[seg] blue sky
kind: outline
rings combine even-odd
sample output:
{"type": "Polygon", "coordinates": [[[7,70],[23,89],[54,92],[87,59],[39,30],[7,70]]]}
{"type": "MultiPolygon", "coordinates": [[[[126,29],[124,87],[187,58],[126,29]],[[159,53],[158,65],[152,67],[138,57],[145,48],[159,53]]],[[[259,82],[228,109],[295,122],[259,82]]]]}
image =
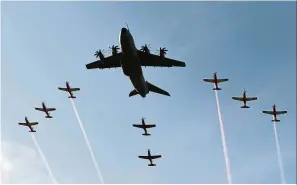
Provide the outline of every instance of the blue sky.
{"type": "Polygon", "coordinates": [[[100,183],[98,179],[67,94],[57,90],[57,86],[64,86],[66,81],[70,81],[70,86],[82,88],[75,101],[106,183],[226,183],[225,167],[215,97],[211,84],[203,83],[202,78],[211,77],[213,72],[218,72],[219,77],[229,77],[230,81],[220,85],[223,89],[219,94],[231,165],[231,169],[234,183],[280,183],[280,179],[271,116],[262,114],[261,110],[270,110],[275,102],[278,109],[288,110],[288,114],[280,116],[281,122],[277,124],[287,183],[295,183],[296,175],[296,2],[87,2],[3,2],[2,7],[2,59],[1,83],[2,87],[2,155],[12,168],[3,172],[5,183],[51,183],[46,170],[36,152],[27,128],[18,126],[17,122],[22,122],[27,115],[30,121],[39,121],[40,125],[36,126],[36,137],[59,183],[100,183]],[[105,49],[118,42],[120,29],[127,22],[138,48],[144,44],[151,44],[154,51],[162,46],[168,49],[168,57],[187,62],[187,68],[143,68],[146,80],[170,92],[171,97],[151,93],[144,99],[139,96],[127,97],[133,87],[129,80],[123,73],[121,68],[108,70],[86,70],[85,64],[94,61],[94,53],[98,48],[105,49]],[[250,102],[251,109],[245,110],[239,108],[241,103],[232,100],[231,96],[240,96],[245,88],[248,96],[258,96],[258,101],[250,102]],[[138,159],[136,155],[145,154],[149,147],[153,153],[163,154],[163,158],[156,160],[157,167],[149,168],[145,160],[138,159]],[[157,124],[156,128],[150,129],[151,137],[141,136],[142,131],[131,126],[140,122],[141,117],[146,117],[147,123],[157,124]],[[43,113],[34,110],[34,106],[40,106],[43,100],[48,107],[56,107],[52,120],[46,120],[43,113]]]}

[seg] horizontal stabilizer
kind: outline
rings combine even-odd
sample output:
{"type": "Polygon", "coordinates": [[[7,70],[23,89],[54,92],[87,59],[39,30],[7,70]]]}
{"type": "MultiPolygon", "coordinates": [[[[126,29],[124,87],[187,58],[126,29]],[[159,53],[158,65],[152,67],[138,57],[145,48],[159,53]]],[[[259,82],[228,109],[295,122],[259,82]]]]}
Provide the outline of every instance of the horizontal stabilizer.
{"type": "Polygon", "coordinates": [[[156,164],[148,164],[148,166],[156,166],[156,164]]]}
{"type": "Polygon", "coordinates": [[[74,96],[70,96],[67,98],[72,98],[73,99],[77,97],[74,96]]]}
{"type": "Polygon", "coordinates": [[[129,93],[129,97],[139,94],[135,89],[129,93]]]}
{"type": "Polygon", "coordinates": [[[152,134],[147,133],[145,133],[141,135],[145,136],[150,136],[152,134]]]}
{"type": "Polygon", "coordinates": [[[242,108],[251,108],[248,106],[244,105],[242,106],[240,107],[242,108]]]}
{"type": "Polygon", "coordinates": [[[28,131],[31,132],[37,132],[34,130],[32,131],[28,131]]]}
{"type": "Polygon", "coordinates": [[[166,91],[156,86],[155,86],[152,84],[148,82],[146,82],[148,87],[148,90],[155,93],[162,94],[166,96],[170,96],[170,94],[166,91]]]}
{"type": "Polygon", "coordinates": [[[220,88],[213,88],[213,90],[223,90],[220,88]]]}
{"type": "Polygon", "coordinates": [[[275,120],[272,120],[272,122],[279,122],[281,121],[277,119],[273,119],[275,120]]]}
{"type": "Polygon", "coordinates": [[[54,118],[51,116],[45,116],[45,118],[54,118]]]}

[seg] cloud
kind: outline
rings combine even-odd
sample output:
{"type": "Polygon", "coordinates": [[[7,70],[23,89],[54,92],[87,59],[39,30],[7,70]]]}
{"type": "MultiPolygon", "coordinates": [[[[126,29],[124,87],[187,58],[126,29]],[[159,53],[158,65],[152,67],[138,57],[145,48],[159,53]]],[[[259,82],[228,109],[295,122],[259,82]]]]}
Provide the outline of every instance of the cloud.
{"type": "Polygon", "coordinates": [[[45,168],[37,152],[32,148],[22,145],[15,143],[4,141],[2,141],[1,160],[1,172],[2,178],[1,183],[9,184],[12,183],[23,183],[27,184],[38,183],[38,184],[43,183],[51,183],[45,168]]]}

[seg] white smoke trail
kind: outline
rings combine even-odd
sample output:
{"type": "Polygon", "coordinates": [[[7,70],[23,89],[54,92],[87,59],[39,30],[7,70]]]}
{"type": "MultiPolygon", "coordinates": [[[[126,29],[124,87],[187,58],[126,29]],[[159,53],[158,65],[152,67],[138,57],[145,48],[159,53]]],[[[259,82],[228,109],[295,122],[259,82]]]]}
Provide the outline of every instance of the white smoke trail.
{"type": "Polygon", "coordinates": [[[90,153],[92,159],[98,176],[102,184],[104,184],[104,181],[99,167],[93,152],[92,148],[90,144],[86,133],[84,129],[83,124],[81,120],[77,110],[74,102],[73,99],[70,98],[71,103],[75,113],[80,127],[84,137],[85,141],[90,153]]]}
{"type": "Polygon", "coordinates": [[[52,180],[54,184],[58,184],[54,176],[48,163],[38,143],[34,135],[34,133],[31,133],[31,136],[34,143],[36,147],[38,152],[40,155],[48,171],[49,175],[52,180]]]}
{"type": "Polygon", "coordinates": [[[217,105],[218,114],[219,118],[220,126],[222,141],[224,155],[226,167],[227,179],[229,184],[232,184],[232,180],[230,167],[230,163],[229,159],[227,146],[225,134],[223,122],[221,114],[220,105],[219,101],[218,94],[217,90],[215,90],[215,93],[217,105]]]}
{"type": "Polygon", "coordinates": [[[277,150],[278,164],[279,162],[280,173],[282,184],[286,184],[285,178],[285,174],[284,170],[283,165],[281,154],[280,145],[278,137],[278,135],[275,121],[274,124],[274,129],[275,139],[277,150]]]}

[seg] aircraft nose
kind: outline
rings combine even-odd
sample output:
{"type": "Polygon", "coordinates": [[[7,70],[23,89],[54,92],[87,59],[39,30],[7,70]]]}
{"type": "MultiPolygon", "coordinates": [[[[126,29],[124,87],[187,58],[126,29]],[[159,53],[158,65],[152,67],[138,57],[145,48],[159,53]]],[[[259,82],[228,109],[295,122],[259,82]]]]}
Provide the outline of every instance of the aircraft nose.
{"type": "Polygon", "coordinates": [[[125,34],[127,31],[127,29],[126,28],[122,28],[121,30],[121,34],[125,34]]]}

